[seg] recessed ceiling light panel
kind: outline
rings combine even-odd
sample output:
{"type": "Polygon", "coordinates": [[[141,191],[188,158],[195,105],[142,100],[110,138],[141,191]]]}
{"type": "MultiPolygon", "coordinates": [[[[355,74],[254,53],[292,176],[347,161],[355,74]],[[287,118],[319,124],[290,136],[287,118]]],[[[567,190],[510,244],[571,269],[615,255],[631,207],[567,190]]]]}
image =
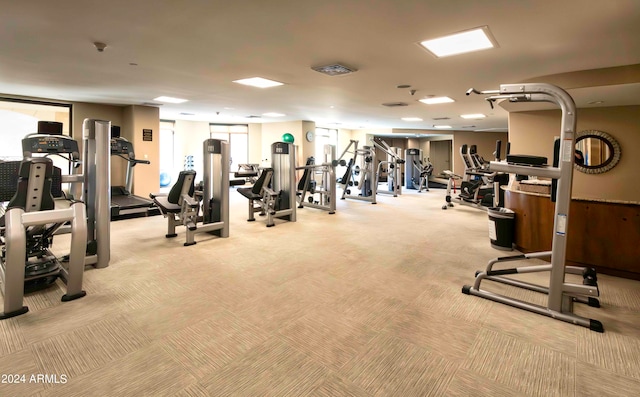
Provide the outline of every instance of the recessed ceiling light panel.
{"type": "Polygon", "coordinates": [[[260,77],[253,77],[251,78],[242,79],[233,81],[233,82],[245,85],[261,88],[266,88],[278,86],[285,84],[283,83],[267,79],[260,77]]]}
{"type": "Polygon", "coordinates": [[[434,128],[441,129],[450,129],[453,127],[449,125],[433,125],[434,128]]]}
{"type": "Polygon", "coordinates": [[[460,115],[461,118],[468,119],[479,119],[486,118],[486,115],[482,114],[463,114],[465,115],[460,115]]]}
{"type": "Polygon", "coordinates": [[[423,121],[423,119],[418,117],[403,117],[402,120],[405,121],[410,121],[408,122],[417,121],[423,121]]]}
{"type": "Polygon", "coordinates": [[[423,103],[431,105],[431,104],[435,104],[450,103],[455,102],[455,100],[451,98],[445,96],[443,97],[431,97],[418,100],[423,103]]]}
{"type": "Polygon", "coordinates": [[[176,104],[183,103],[189,101],[186,99],[177,98],[166,96],[160,96],[156,98],[153,99],[156,101],[157,101],[176,104]]]}
{"type": "Polygon", "coordinates": [[[482,27],[476,28],[433,39],[420,42],[420,45],[438,58],[493,48],[498,46],[493,38],[487,26],[482,27]]]}

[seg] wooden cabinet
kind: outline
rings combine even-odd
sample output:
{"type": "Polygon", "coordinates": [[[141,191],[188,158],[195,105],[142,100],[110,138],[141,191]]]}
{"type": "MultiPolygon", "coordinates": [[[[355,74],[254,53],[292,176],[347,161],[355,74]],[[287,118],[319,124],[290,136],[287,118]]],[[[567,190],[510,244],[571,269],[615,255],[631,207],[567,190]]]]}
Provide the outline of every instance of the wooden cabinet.
{"type": "MultiPolygon", "coordinates": [[[[573,199],[570,206],[567,240],[567,264],[596,267],[601,273],[636,279],[640,279],[640,205],[614,203],[573,199]]],[[[553,231],[554,203],[544,196],[508,190],[505,193],[505,207],[513,210],[516,216],[514,241],[519,250],[526,253],[551,250],[553,231]]]]}

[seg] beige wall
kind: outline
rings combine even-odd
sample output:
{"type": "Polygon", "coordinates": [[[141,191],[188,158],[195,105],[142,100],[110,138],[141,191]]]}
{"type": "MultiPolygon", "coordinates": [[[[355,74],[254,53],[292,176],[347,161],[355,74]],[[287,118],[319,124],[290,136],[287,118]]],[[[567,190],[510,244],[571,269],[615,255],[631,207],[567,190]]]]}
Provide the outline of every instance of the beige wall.
{"type": "MultiPolygon", "coordinates": [[[[82,126],[84,119],[97,119],[110,121],[112,126],[121,126],[121,136],[133,143],[136,158],[149,160],[151,164],[147,165],[139,164],[134,169],[133,194],[145,197],[150,193],[159,191],[159,109],[155,107],[139,106],[124,106],[84,103],[73,103],[73,137],[82,145],[82,126]],[[153,130],[153,142],[142,142],[142,128],[153,130]]],[[[111,159],[111,186],[125,186],[127,161],[113,155],[111,159]]]]}
{"type": "MultiPolygon", "coordinates": [[[[460,155],[460,147],[464,144],[470,146],[475,144],[477,147],[478,154],[488,161],[494,160],[493,152],[495,151],[496,141],[501,139],[502,143],[502,156],[503,158],[506,148],[506,144],[509,138],[507,133],[499,132],[479,132],[455,131],[453,134],[453,155],[454,173],[461,175],[464,173],[464,164],[460,155]]],[[[513,154],[513,145],[511,151],[513,154]]]]}
{"type": "MultiPolygon", "coordinates": [[[[271,164],[271,145],[275,142],[282,142],[282,136],[286,133],[292,134],[294,138],[294,145],[298,146],[297,160],[298,164],[302,164],[301,159],[306,159],[307,156],[312,155],[314,151],[312,143],[307,143],[304,135],[306,132],[305,127],[308,122],[300,121],[288,121],[290,122],[262,123],[262,141],[261,139],[262,159],[264,160],[268,159],[265,163],[265,165],[271,164]],[[306,151],[310,149],[310,153],[306,151]]],[[[313,123],[313,129],[315,132],[315,123],[313,123]]]]}
{"type": "Polygon", "coordinates": [[[149,165],[143,164],[136,165],[134,170],[133,189],[131,193],[143,197],[148,197],[149,193],[158,192],[160,188],[159,180],[160,172],[159,143],[160,133],[159,112],[159,108],[146,106],[131,105],[124,108],[124,117],[122,129],[122,135],[133,143],[137,160],[138,159],[151,161],[149,165]],[[152,141],[143,141],[143,129],[150,129],[152,132],[152,141]]]}
{"type": "MultiPolygon", "coordinates": [[[[597,175],[574,172],[573,193],[573,198],[581,198],[632,201],[636,202],[640,200],[638,161],[640,157],[640,133],[638,127],[640,123],[640,106],[624,106],[582,109],[577,110],[577,132],[589,129],[600,130],[613,136],[620,144],[622,153],[621,160],[615,168],[606,173],[597,175]]],[[[560,135],[560,111],[551,110],[547,111],[523,112],[513,112],[509,114],[509,125],[511,145],[511,153],[527,154],[545,156],[551,161],[553,157],[553,138],[560,135]]]]}
{"type": "MultiPolygon", "coordinates": [[[[72,110],[72,137],[77,140],[80,148],[80,153],[83,154],[83,132],[82,127],[84,119],[93,119],[110,121],[112,125],[123,126],[123,106],[109,105],[86,103],[73,103],[72,110]]],[[[123,160],[114,156],[110,158],[112,163],[111,172],[111,186],[125,186],[126,173],[126,162],[123,160]]]]}
{"type": "Polygon", "coordinates": [[[94,119],[110,121],[112,125],[122,126],[123,120],[123,107],[121,106],[86,103],[73,103],[72,112],[72,136],[82,145],[82,126],[84,119],[94,119]]]}

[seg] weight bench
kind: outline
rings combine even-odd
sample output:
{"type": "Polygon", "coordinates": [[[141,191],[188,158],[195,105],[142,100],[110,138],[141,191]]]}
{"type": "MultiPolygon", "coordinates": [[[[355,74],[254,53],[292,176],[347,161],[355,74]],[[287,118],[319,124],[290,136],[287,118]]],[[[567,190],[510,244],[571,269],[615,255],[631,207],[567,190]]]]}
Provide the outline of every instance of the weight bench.
{"type": "Polygon", "coordinates": [[[237,191],[249,200],[248,205],[248,211],[249,217],[247,221],[255,221],[254,213],[258,212],[262,215],[267,215],[267,227],[274,226],[273,216],[276,212],[276,204],[279,194],[269,188],[269,185],[273,176],[274,170],[273,168],[264,168],[252,188],[238,188],[237,191]]]}

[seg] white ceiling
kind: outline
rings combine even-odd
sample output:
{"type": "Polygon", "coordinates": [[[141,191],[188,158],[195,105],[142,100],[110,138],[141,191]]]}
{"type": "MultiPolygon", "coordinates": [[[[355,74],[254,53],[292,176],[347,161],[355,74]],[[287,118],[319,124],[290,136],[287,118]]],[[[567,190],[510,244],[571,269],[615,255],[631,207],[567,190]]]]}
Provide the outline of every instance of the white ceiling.
{"type": "MultiPolygon", "coordinates": [[[[403,128],[432,129],[433,124],[448,123],[456,129],[507,129],[506,111],[498,106],[493,111],[480,96],[465,97],[467,88],[497,89],[500,83],[522,82],[540,76],[640,63],[640,1],[636,0],[302,0],[172,1],[130,0],[0,1],[0,93],[62,100],[122,104],[144,104],[161,95],[190,99],[184,105],[161,105],[161,117],[228,122],[246,122],[245,116],[273,112],[285,113],[287,117],[262,121],[311,120],[322,126],[336,125],[342,128],[403,128]],[[439,59],[417,46],[416,42],[484,25],[488,26],[500,48],[439,59]],[[331,77],[313,71],[310,67],[339,62],[359,70],[351,75],[331,77]],[[286,85],[264,90],[242,86],[231,81],[256,76],[282,81],[286,85]],[[428,95],[446,95],[456,99],[456,103],[428,106],[416,101],[428,95]],[[469,121],[458,117],[466,113],[486,113],[488,119],[469,121]],[[410,104],[406,107],[388,108],[380,104],[400,101],[410,104]],[[92,45],[96,40],[108,44],[101,54],[92,45]],[[422,117],[424,122],[403,122],[400,117],[422,117]],[[410,84],[410,89],[395,88],[401,84],[410,84]],[[439,117],[450,117],[445,121],[433,121],[439,117]],[[196,116],[180,116],[186,112],[196,116]]],[[[638,85],[629,88],[607,87],[605,107],[615,103],[640,104],[638,85]]]]}

